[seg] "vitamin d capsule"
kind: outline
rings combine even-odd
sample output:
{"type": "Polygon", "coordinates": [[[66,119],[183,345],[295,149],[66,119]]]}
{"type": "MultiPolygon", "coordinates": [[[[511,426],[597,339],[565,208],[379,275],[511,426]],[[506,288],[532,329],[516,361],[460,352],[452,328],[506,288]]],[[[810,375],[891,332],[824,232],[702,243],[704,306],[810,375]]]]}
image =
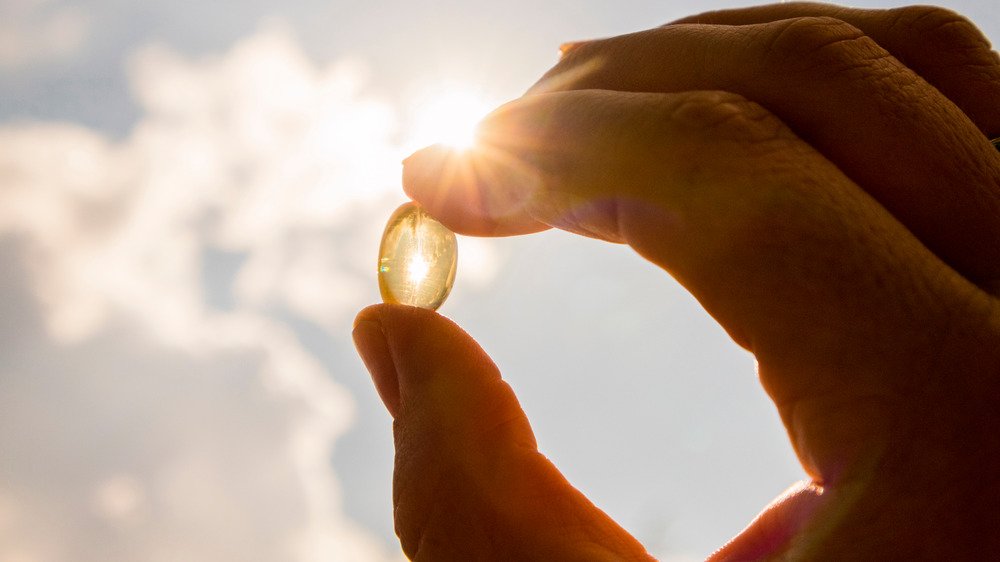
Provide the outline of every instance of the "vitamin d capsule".
{"type": "Polygon", "coordinates": [[[410,305],[435,310],[445,301],[453,285],[457,266],[457,244],[455,234],[432,218],[420,206],[410,202],[402,205],[392,214],[384,230],[379,251],[378,276],[380,292],[384,302],[410,305]]]}

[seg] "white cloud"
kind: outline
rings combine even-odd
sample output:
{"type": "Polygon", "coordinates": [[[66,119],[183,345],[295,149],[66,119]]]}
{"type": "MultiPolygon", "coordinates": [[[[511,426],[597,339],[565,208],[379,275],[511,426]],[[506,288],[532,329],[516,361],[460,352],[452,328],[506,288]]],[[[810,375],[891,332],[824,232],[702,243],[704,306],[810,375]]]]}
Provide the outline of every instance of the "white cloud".
{"type": "Polygon", "coordinates": [[[0,11],[4,16],[0,21],[0,70],[22,67],[29,64],[69,58],[78,52],[91,33],[91,21],[87,14],[76,6],[53,6],[46,0],[0,0],[0,11]]]}
{"type": "MultiPolygon", "coordinates": [[[[161,46],[146,47],[130,59],[130,76],[144,116],[125,140],[115,142],[94,131],[61,122],[0,126],[0,240],[16,241],[22,260],[16,265],[38,303],[45,332],[33,337],[50,361],[32,361],[33,369],[0,381],[12,388],[0,420],[0,449],[7,452],[0,485],[0,559],[53,561],[121,558],[152,560],[386,560],[393,550],[344,515],[330,461],[333,443],[350,428],[355,403],[328,368],[303,348],[287,318],[309,321],[343,341],[354,311],[375,298],[373,259],[383,221],[397,202],[400,157],[393,108],[363,95],[363,72],[356,63],[344,62],[320,68],[308,60],[285,31],[270,29],[242,41],[224,55],[192,60],[161,46]],[[216,271],[211,252],[232,256],[236,264],[229,274],[216,271]],[[42,475],[30,470],[37,462],[53,468],[42,475]],[[221,292],[229,304],[213,303],[212,292],[221,292]],[[63,401],[57,411],[45,407],[56,398],[63,401]]],[[[488,243],[469,244],[474,284],[486,283],[496,267],[488,243]]]]}
{"type": "Polygon", "coordinates": [[[25,236],[31,243],[39,297],[47,304],[52,334],[68,342],[91,334],[113,308],[145,320],[164,342],[189,347],[202,344],[207,334],[198,329],[215,316],[203,299],[201,252],[207,247],[246,255],[247,267],[239,272],[239,297],[250,308],[284,304],[329,323],[357,303],[362,267],[336,259],[336,254],[355,251],[341,246],[371,241],[372,229],[359,239],[336,229],[360,213],[379,222],[389,204],[384,195],[398,183],[399,150],[391,142],[393,115],[389,106],[359,97],[359,73],[350,63],[319,70],[309,63],[285,33],[269,31],[244,41],[223,57],[191,62],[163,47],[148,47],[133,57],[131,67],[137,94],[147,114],[127,140],[117,145],[91,131],[70,125],[36,124],[0,128],[0,167],[4,175],[0,231],[25,236]]]}

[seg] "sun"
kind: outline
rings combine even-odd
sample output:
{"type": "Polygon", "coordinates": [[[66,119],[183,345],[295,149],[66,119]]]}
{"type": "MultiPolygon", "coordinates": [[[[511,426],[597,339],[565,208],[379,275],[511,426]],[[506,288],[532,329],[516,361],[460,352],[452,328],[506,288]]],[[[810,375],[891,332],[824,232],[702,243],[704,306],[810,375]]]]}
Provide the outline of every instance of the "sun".
{"type": "Polygon", "coordinates": [[[411,137],[413,145],[417,147],[440,143],[458,149],[470,148],[475,141],[476,125],[495,106],[473,89],[459,86],[449,86],[429,91],[415,98],[412,108],[411,137]]]}

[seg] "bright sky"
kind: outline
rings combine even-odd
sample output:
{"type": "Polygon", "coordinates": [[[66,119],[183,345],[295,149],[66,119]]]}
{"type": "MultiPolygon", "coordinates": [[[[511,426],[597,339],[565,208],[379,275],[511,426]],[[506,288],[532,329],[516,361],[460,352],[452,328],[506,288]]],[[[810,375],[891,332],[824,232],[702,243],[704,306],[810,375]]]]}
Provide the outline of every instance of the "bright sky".
{"type": "MultiPolygon", "coordinates": [[[[469,121],[524,90],[552,63],[564,41],[633,31],[729,3],[404,1],[264,3],[0,0],[0,460],[0,562],[177,561],[387,561],[401,558],[392,530],[390,495],[392,452],[390,423],[349,340],[350,322],[358,308],[378,300],[374,263],[383,222],[401,201],[399,161],[413,149],[436,140],[461,142],[469,121]]],[[[513,239],[460,241],[460,264],[453,295],[440,311],[463,325],[494,356],[533,421],[541,447],[573,482],[663,559],[687,561],[703,557],[740,529],[769,500],[801,476],[777,418],[754,379],[753,364],[678,285],[628,250],[556,233],[513,239]]],[[[975,20],[995,41],[1000,39],[1000,15],[990,0],[949,3],[975,20]]]]}

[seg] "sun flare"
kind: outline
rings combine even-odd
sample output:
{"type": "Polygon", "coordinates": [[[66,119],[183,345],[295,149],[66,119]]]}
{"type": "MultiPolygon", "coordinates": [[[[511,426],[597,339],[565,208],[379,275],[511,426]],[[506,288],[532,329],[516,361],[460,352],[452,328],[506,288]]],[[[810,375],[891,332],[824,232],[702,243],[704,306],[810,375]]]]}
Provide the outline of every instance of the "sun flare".
{"type": "Polygon", "coordinates": [[[412,143],[417,147],[440,143],[458,149],[470,148],[475,140],[477,123],[494,107],[485,98],[469,88],[454,87],[427,93],[416,98],[412,110],[412,143]]]}
{"type": "Polygon", "coordinates": [[[407,265],[407,271],[409,280],[414,284],[420,284],[427,275],[430,269],[430,265],[422,256],[414,255],[407,265]]]}

